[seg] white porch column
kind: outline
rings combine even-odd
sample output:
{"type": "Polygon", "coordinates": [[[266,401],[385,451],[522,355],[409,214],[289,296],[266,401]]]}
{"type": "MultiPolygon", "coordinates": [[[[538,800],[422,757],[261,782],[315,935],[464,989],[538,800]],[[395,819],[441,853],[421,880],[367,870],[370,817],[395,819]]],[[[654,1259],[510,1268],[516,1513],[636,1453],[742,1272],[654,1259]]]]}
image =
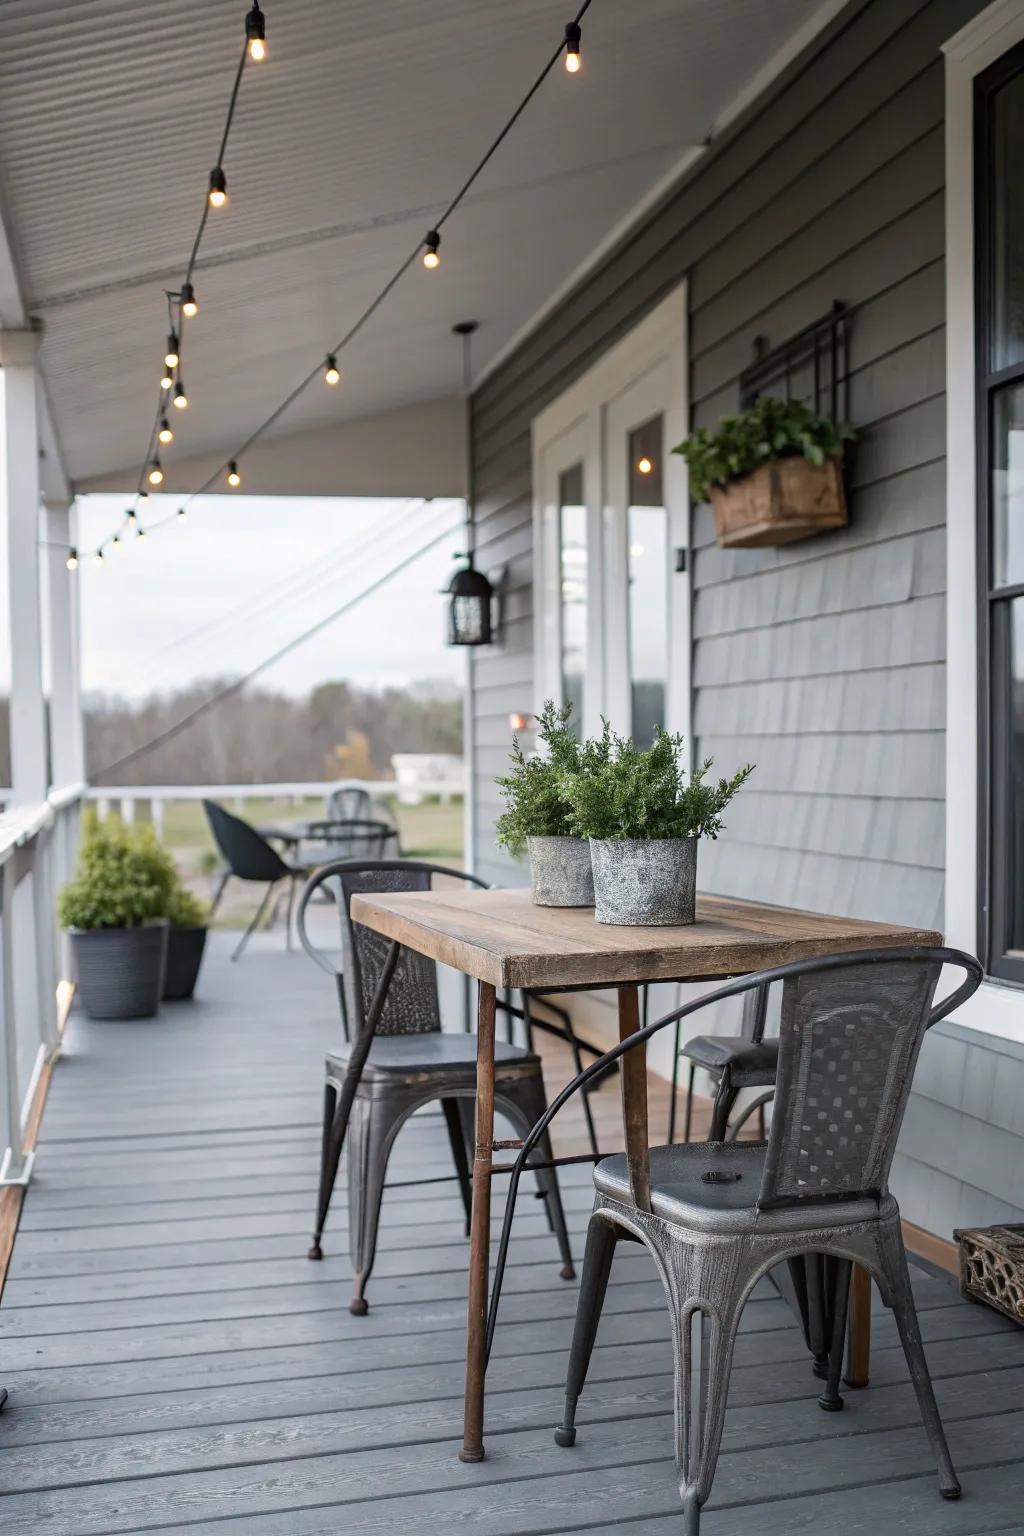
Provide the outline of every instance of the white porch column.
{"type": "Polygon", "coordinates": [[[45,525],[51,682],[50,695],[50,754],[53,786],[60,788],[83,781],[85,774],[84,743],[80,688],[79,573],[66,570],[67,552],[77,544],[77,518],[75,504],[46,504],[45,525]]]}
{"type": "Polygon", "coordinates": [[[0,562],[6,578],[0,592],[6,596],[11,675],[10,719],[12,800],[14,804],[40,803],[49,793],[43,692],[39,541],[40,525],[39,442],[36,399],[36,334],[29,330],[0,332],[0,398],[0,562]]]}

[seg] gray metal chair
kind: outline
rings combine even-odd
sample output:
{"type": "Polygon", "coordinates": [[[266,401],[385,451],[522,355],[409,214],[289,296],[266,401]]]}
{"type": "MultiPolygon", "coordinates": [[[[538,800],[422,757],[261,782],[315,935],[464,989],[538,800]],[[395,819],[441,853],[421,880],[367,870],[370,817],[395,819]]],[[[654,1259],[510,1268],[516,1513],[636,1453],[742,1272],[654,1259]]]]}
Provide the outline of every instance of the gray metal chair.
{"type": "Polygon", "coordinates": [[[374,813],[373,800],[368,790],[356,785],[344,785],[332,791],[326,796],[325,805],[327,819],[341,821],[373,818],[374,813]]]}
{"type": "MultiPolygon", "coordinates": [[[[471,1207],[467,1142],[471,1123],[461,1110],[476,1096],[476,1039],[470,1032],[442,1032],[435,962],[403,948],[387,987],[386,999],[345,1126],[338,1113],[351,1052],[348,1044],[327,1056],[322,1156],[316,1227],[308,1257],[322,1259],[321,1240],[342,1150],[343,1139],[347,1139],[349,1241],[355,1282],[349,1310],[358,1316],[367,1313],[365,1290],[374,1262],[382,1197],[390,1149],[402,1125],[417,1108],[437,1100],[441,1101],[468,1224],[471,1207]]],[[[298,930],[301,944],[316,964],[337,979],[347,1020],[361,1032],[387,962],[389,941],[350,919],[350,901],[354,894],[429,890],[435,874],[480,886],[485,883],[463,872],[413,860],[372,862],[341,861],[323,867],[307,882],[298,908],[298,930]],[[328,880],[334,888],[341,920],[342,964],[340,968],[309,939],[305,914],[315,891],[328,880]]],[[[523,1137],[544,1111],[546,1102],[540,1057],[511,1043],[496,1045],[495,1103],[523,1137]]],[[[575,1277],[556,1173],[550,1167],[537,1175],[561,1255],[563,1279],[575,1277]]],[[[546,1160],[551,1160],[550,1145],[543,1140],[546,1160]]]]}
{"type": "MultiPolygon", "coordinates": [[[[974,993],[983,976],[977,959],[956,950],[912,948],[866,951],[789,964],[739,980],[637,1032],[605,1055],[608,1062],[639,1046],[659,1030],[720,999],[781,982],[782,998],[775,1110],[767,1143],[690,1143],[647,1150],[646,1125],[635,1129],[626,1153],[607,1158],[595,1167],[596,1202],[588,1233],[562,1422],[554,1434],[558,1445],[573,1445],[578,1397],[584,1385],[616,1244],[622,1238],[641,1241],[653,1255],[672,1315],[675,1365],[676,1457],[686,1536],[697,1536],[719,1454],[734,1343],[743,1307],[756,1283],[779,1263],[816,1253],[831,1284],[827,1381],[818,1403],[828,1411],[843,1407],[839,1392],[852,1262],[870,1272],[894,1315],[945,1499],[961,1495],[934,1396],[919,1330],[896,1201],[888,1191],[888,1176],[924,1032],[974,993]],[[943,963],[966,971],[964,982],[937,1007],[932,1002],[943,963]]],[[[525,1140],[512,1174],[488,1326],[488,1344],[492,1340],[519,1176],[562,1104],[603,1065],[598,1061],[562,1091],[525,1140]]]]}

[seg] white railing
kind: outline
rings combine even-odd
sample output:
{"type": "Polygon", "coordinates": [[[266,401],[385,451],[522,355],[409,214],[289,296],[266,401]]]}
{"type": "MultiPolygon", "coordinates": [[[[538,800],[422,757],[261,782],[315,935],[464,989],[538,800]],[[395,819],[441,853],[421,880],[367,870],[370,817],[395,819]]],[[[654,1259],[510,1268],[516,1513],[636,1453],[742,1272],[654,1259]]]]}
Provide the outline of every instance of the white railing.
{"type": "Polygon", "coordinates": [[[344,788],[366,789],[372,797],[398,798],[400,794],[406,804],[410,795],[420,798],[437,796],[446,801],[464,792],[464,784],[455,782],[450,778],[418,781],[414,789],[395,780],[338,779],[312,782],[109,787],[91,786],[85,792],[86,799],[96,804],[98,814],[102,819],[115,807],[125,822],[134,820],[137,806],[141,803],[149,805],[151,818],[158,833],[162,833],[166,805],[178,801],[194,801],[208,799],[226,803],[239,814],[244,813],[246,801],[253,799],[290,801],[297,804],[308,799],[326,800],[331,793],[344,788]]]}
{"type": "Polygon", "coordinates": [[[15,807],[0,814],[0,1036],[2,1043],[3,1094],[0,1103],[0,1186],[27,1184],[35,1155],[26,1146],[30,1118],[41,1073],[59,1045],[57,985],[62,969],[54,902],[56,890],[70,874],[76,851],[80,803],[86,786],[77,783],[55,791],[40,805],[15,807]]]}

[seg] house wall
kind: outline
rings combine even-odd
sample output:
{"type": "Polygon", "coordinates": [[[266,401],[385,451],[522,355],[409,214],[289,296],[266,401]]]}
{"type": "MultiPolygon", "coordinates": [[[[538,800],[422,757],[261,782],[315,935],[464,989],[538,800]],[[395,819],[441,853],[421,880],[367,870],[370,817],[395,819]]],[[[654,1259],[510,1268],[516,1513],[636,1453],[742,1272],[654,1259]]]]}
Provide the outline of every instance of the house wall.
{"type": "MultiPolygon", "coordinates": [[[[724,892],[845,913],[942,927],[943,914],[945,518],[943,42],[983,7],[972,0],[872,0],[851,5],[672,195],[651,213],[480,388],[473,401],[473,451],[480,562],[509,569],[503,644],[475,658],[476,867],[487,877],[509,879],[509,867],[493,847],[494,777],[507,760],[510,713],[532,706],[530,422],[683,276],[689,276],[692,424],[709,426],[738,405],[738,375],[751,358],[755,334],[780,342],[842,300],[850,308],[850,416],[860,435],[850,474],[851,519],[843,531],[777,550],[725,551],[715,546],[710,509],[695,512],[692,552],[694,724],[698,755],[713,755],[723,770],[753,760],[758,772],[730,813],[727,835],[702,850],[701,884],[724,892]]],[[[1024,1123],[995,1106],[1001,1072],[1020,1079],[1024,1063],[1007,1043],[948,1025],[927,1044],[893,1179],[908,1218],[945,1235],[957,1222],[1020,1216],[1012,1184],[996,1187],[991,1168],[1020,1163],[1024,1123]]]]}

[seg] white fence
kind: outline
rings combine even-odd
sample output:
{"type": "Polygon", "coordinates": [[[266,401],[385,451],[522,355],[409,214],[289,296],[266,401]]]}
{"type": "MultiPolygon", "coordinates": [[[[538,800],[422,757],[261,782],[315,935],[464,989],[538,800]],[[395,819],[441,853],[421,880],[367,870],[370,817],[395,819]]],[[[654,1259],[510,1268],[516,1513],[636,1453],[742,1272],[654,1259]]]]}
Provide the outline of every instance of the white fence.
{"type": "MultiPolygon", "coordinates": [[[[335,780],[313,782],[111,787],[89,787],[85,793],[88,800],[95,803],[101,819],[115,808],[125,821],[133,821],[139,804],[150,806],[150,815],[158,832],[162,832],[167,803],[209,799],[227,804],[239,814],[243,814],[247,800],[288,800],[297,804],[308,798],[326,800],[331,793],[344,788],[363,788],[373,797],[386,798],[399,797],[400,785],[396,780],[335,780]]],[[[450,777],[417,781],[414,793],[402,785],[403,804],[436,795],[446,800],[464,791],[464,770],[463,783],[455,781],[450,777]]]]}
{"type": "Polygon", "coordinates": [[[57,983],[62,968],[54,903],[55,892],[70,873],[76,851],[79,811],[85,785],[75,784],[54,792],[40,805],[12,809],[0,814],[0,1035],[2,1039],[3,1096],[0,1105],[0,1185],[27,1184],[34,1154],[26,1149],[29,1120],[41,1072],[58,1047],[57,983]]]}

